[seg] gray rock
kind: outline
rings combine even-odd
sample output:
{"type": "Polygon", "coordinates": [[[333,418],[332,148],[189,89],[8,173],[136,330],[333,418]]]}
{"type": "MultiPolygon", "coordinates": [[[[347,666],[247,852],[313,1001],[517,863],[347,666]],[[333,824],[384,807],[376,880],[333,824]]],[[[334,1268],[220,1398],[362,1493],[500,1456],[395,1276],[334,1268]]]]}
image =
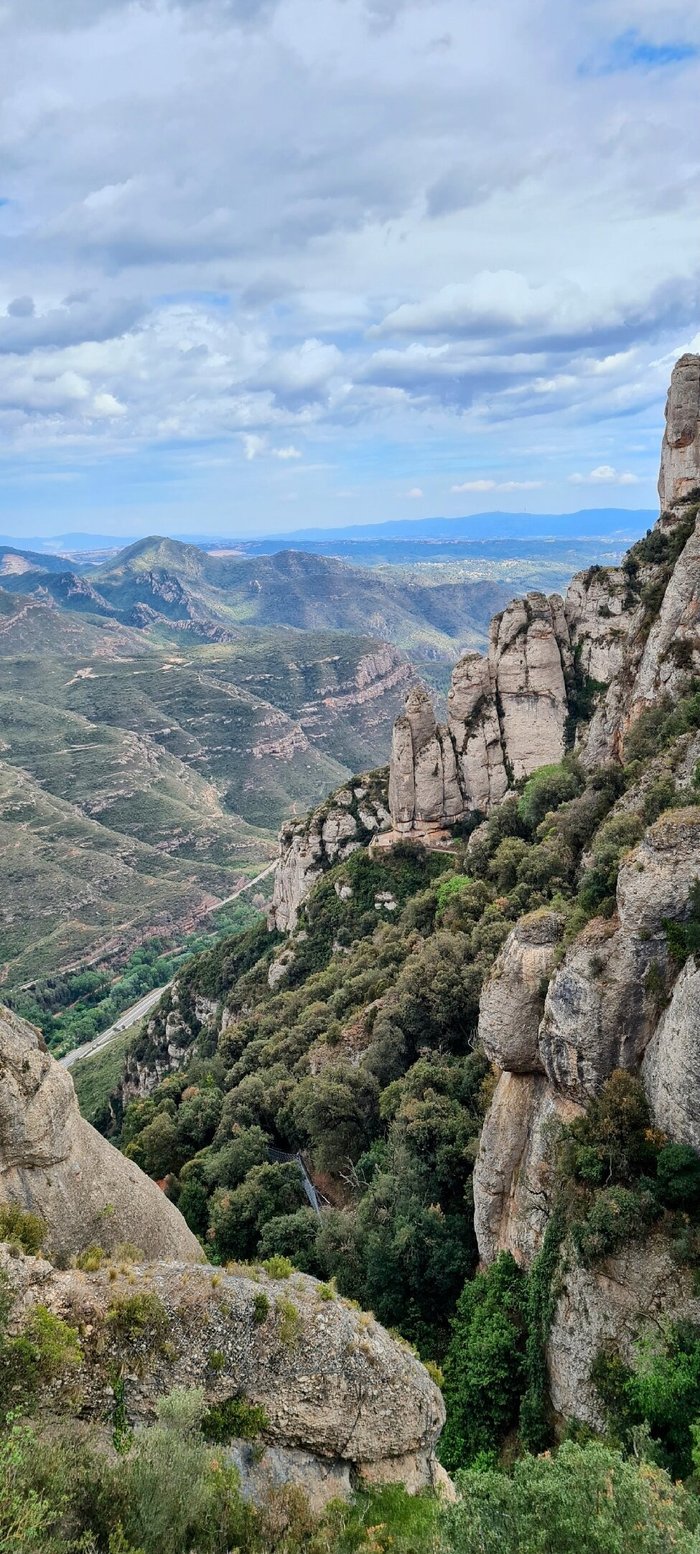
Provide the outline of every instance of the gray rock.
{"type": "Polygon", "coordinates": [[[562,1420],[576,1419],[600,1430],[605,1423],[599,1398],[591,1381],[591,1368],[598,1351],[608,1347],[625,1362],[634,1361],[640,1341],[657,1338],[668,1322],[683,1321],[700,1322],[700,1300],[693,1295],[691,1274],[672,1259],[663,1237],[646,1234],[643,1240],[629,1244],[618,1256],[604,1260],[595,1270],[580,1267],[570,1246],[564,1249],[561,1289],[547,1343],[547,1356],[550,1396],[554,1410],[562,1420]]]}
{"type": "Polygon", "coordinates": [[[561,915],[543,910],[521,917],[500,951],[488,980],[482,989],[479,1016],[479,1040],[488,1058],[501,1068],[516,1072],[543,1071],[538,1045],[538,1034],[544,1001],[543,981],[546,987],[554,962],[563,927],[561,915]]]}
{"type": "Polygon", "coordinates": [[[692,958],[687,961],[675,985],[670,1005],[664,1013],[644,1057],[642,1075],[654,1122],[676,1142],[685,1143],[700,1151],[700,970],[692,958]]]}
{"type": "Polygon", "coordinates": [[[509,1251],[521,1264],[529,1265],[540,1247],[551,1208],[553,1148],[558,1124],[570,1122],[582,1109],[554,1089],[542,1074],[502,1073],[483,1127],[473,1180],[475,1230],[480,1257],[490,1264],[502,1251],[509,1251]]]}
{"type": "Polygon", "coordinates": [[[111,1146],[80,1115],[72,1078],[49,1054],[41,1033],[10,1011],[0,1008],[0,1200],[36,1214],[47,1224],[47,1248],[53,1256],[70,1257],[94,1242],[108,1250],[128,1242],[157,1256],[203,1262],[202,1249],[176,1208],[140,1169],[111,1146]]]}
{"type": "Polygon", "coordinates": [[[275,1282],[261,1270],[226,1271],[177,1263],[158,1262],[132,1266],[122,1275],[106,1268],[90,1275],[74,1269],[60,1272],[35,1259],[9,1258],[0,1251],[0,1263],[19,1299],[13,1316],[18,1323],[37,1301],[74,1323],[78,1317],[84,1330],[81,1416],[102,1419],[106,1390],[118,1361],[123,1365],[123,1341],[105,1319],[113,1304],[146,1291],[157,1298],[167,1318],[167,1349],[144,1341],[127,1370],[125,1403],[130,1421],[137,1426],[152,1423],[156,1400],[176,1387],[202,1387],[209,1405],[240,1395],[264,1410],[263,1443],[269,1448],[313,1455],[345,1484],[348,1470],[397,1476],[419,1488],[431,1482],[434,1447],[446,1417],[441,1393],[407,1345],[399,1344],[374,1320],[340,1299],[322,1299],[318,1282],[301,1274],[275,1282]]]}
{"type": "Polygon", "coordinates": [[[662,445],[661,464],[658,488],[662,513],[691,498],[700,490],[700,356],[687,354],[679,359],[673,369],[666,405],[666,426],[662,445]]]}

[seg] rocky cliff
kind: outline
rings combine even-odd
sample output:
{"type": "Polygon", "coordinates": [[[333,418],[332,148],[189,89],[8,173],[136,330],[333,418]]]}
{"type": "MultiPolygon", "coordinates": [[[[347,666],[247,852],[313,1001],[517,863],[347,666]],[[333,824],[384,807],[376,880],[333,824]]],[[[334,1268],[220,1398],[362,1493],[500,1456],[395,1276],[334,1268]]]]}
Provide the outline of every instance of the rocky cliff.
{"type": "Polygon", "coordinates": [[[316,1507],[362,1483],[400,1482],[413,1491],[449,1483],[435,1461],[434,1448],[445,1418],[441,1394],[408,1346],[397,1342],[371,1317],[338,1298],[331,1288],[280,1267],[277,1279],[249,1266],[214,1272],[178,1210],[150,1179],[80,1118],[70,1075],[50,1057],[38,1032],[8,1011],[0,1011],[0,1210],[11,1206],[43,1221],[47,1251],[58,1266],[0,1242],[0,1282],[9,1299],[11,1332],[21,1333],[37,1307],[69,1322],[80,1336],[81,1372],[64,1397],[61,1382],[49,1385],[41,1408],[90,1420],[99,1437],[115,1409],[115,1376],[123,1377],[119,1405],[129,1426],[153,1423],[157,1400],[176,1387],[201,1387],[210,1407],[226,1406],[233,1398],[257,1410],[259,1446],[233,1440],[230,1450],[253,1497],[261,1497],[278,1482],[297,1483],[316,1507]]]}
{"type": "Polygon", "coordinates": [[[662,510],[656,528],[630,551],[621,568],[594,567],[572,579],[564,600],[533,593],[511,603],[491,624],[487,655],[466,653],[453,670],[446,725],[437,725],[429,695],[422,686],[411,690],[394,729],[389,792],[393,829],[429,838],[468,815],[488,815],[503,798],[509,786],[546,764],[558,762],[575,737],[588,768],[625,757],[625,735],[643,711],[675,695],[700,668],[700,527],[700,356],[683,356],[674,368],[667,403],[659,487],[662,510]]]}
{"type": "Polygon", "coordinates": [[[347,786],[336,791],[325,803],[301,820],[290,820],[283,826],[280,837],[280,859],[276,873],[268,926],[281,932],[291,932],[296,926],[300,906],[323,873],[390,827],[390,817],[386,806],[386,776],[382,771],[364,774],[347,786]]]}
{"type": "Polygon", "coordinates": [[[203,1260],[201,1247],[177,1210],[152,1181],[81,1118],[71,1077],[49,1054],[43,1039],[35,1029],[9,1011],[0,1007],[0,1204],[10,1204],[39,1216],[47,1228],[46,1246],[53,1256],[66,1260],[94,1242],[108,1250],[128,1242],[155,1257],[173,1257],[189,1261],[203,1260]]]}

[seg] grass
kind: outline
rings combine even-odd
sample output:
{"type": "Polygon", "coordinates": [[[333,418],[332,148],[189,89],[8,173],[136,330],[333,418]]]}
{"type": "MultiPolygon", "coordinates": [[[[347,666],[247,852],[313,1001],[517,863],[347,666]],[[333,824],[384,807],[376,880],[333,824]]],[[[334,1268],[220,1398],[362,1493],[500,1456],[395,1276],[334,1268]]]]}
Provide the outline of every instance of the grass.
{"type": "Polygon", "coordinates": [[[101,1051],[76,1061],[71,1071],[81,1112],[85,1119],[92,1123],[107,1104],[111,1093],[115,1088],[122,1072],[125,1057],[140,1027],[138,1022],[119,1035],[101,1051]]]}

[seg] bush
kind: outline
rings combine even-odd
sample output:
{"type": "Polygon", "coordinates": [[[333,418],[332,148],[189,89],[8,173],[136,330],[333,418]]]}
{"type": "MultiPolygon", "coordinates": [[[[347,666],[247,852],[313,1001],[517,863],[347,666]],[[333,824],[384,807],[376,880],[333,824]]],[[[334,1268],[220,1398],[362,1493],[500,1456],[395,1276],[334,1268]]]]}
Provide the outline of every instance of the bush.
{"type": "Polygon", "coordinates": [[[660,1206],[654,1193],[648,1189],[633,1190],[616,1185],[600,1192],[596,1197],[588,1213],[582,1221],[575,1222],[572,1228],[573,1240],[582,1263],[587,1266],[614,1253],[626,1244],[640,1237],[660,1213],[660,1206]]]}
{"type": "Polygon", "coordinates": [[[510,1254],[502,1253],[490,1269],[466,1284],[458,1302],[444,1368],[444,1392],[449,1418],[440,1446],[441,1459],[450,1471],[466,1466],[482,1453],[499,1448],[508,1432],[516,1426],[525,1378],[526,1307],[526,1278],[510,1254]]]}
{"type": "Polygon", "coordinates": [[[266,1429],[268,1422],[264,1409],[240,1396],[233,1396],[221,1402],[213,1405],[202,1416],[201,1427],[205,1439],[213,1443],[225,1444],[235,1439],[254,1440],[266,1429]]]}
{"type": "Polygon", "coordinates": [[[442,1514],[447,1548],[454,1554],[671,1554],[693,1554],[700,1509],[695,1498],[673,1483],[664,1471],[647,1463],[626,1460],[622,1454],[597,1441],[582,1445],[566,1441],[554,1456],[526,1456],[516,1464],[511,1477],[494,1471],[462,1473],[459,1477],[460,1503],[442,1514]]]}
{"type": "Polygon", "coordinates": [[[533,773],[526,783],[518,804],[518,812],[521,820],[530,833],[534,834],[538,826],[548,812],[559,808],[563,803],[576,797],[584,786],[582,775],[570,764],[553,764],[541,767],[533,773]]]}
{"type": "Polygon", "coordinates": [[[4,1205],[0,1206],[0,1240],[19,1248],[29,1255],[38,1255],[46,1236],[46,1227],[43,1221],[36,1215],[11,1204],[4,1205]]]}

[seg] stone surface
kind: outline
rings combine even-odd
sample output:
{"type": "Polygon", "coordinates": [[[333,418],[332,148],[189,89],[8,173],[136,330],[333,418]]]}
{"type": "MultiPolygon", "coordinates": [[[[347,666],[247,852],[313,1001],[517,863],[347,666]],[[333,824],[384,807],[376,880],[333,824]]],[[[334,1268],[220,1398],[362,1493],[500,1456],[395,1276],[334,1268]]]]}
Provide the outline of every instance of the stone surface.
{"type": "Polygon", "coordinates": [[[675,985],[670,1005],[665,1011],[645,1054],[642,1075],[654,1122],[675,1141],[687,1144],[700,1151],[700,968],[692,958],[687,961],[675,985]]]}
{"type": "Polygon", "coordinates": [[[696,493],[700,493],[700,356],[687,354],[679,359],[673,369],[666,405],[666,425],[662,444],[661,463],[658,490],[662,512],[692,498],[696,493]]]}
{"type": "Polygon", "coordinates": [[[647,988],[646,978],[654,966],[663,977],[670,971],[664,922],[668,918],[683,918],[688,913],[690,889],[700,871],[700,808],[691,807],[672,810],[660,817],[620,867],[616,891],[617,917],[612,919],[593,919],[573,943],[549,985],[539,1035],[540,1060],[552,1084],[581,1103],[596,1094],[615,1068],[636,1069],[657,1025],[658,1011],[655,990],[647,988]]]}
{"type": "Polygon", "coordinates": [[[579,1267],[571,1248],[565,1248],[562,1287],[548,1339],[547,1354],[550,1394],[553,1408],[563,1421],[574,1418],[600,1430],[605,1423],[597,1394],[590,1379],[591,1363],[600,1349],[608,1347],[625,1361],[633,1361],[636,1345],[646,1337],[657,1338],[667,1323],[678,1321],[700,1322],[700,1300],[693,1295],[691,1275],[674,1262],[662,1237],[646,1234],[643,1240],[629,1244],[618,1256],[603,1261],[595,1270],[579,1267]]]}
{"type": "Polygon", "coordinates": [[[109,1249],[127,1241],[152,1255],[198,1261],[204,1260],[200,1245],[177,1210],[150,1179],[99,1135],[80,1115],[71,1077],[49,1054],[41,1034],[10,1011],[0,1008],[0,1202],[15,1204],[40,1216],[47,1226],[46,1248],[55,1256],[70,1257],[93,1242],[109,1249]]]}
{"type": "Polygon", "coordinates": [[[490,1264],[502,1251],[509,1251],[521,1264],[529,1265],[541,1245],[550,1209],[552,1189],[552,1151],[557,1125],[568,1122],[581,1113],[578,1106],[556,1092],[542,1074],[502,1073],[483,1127],[473,1180],[476,1236],[481,1260],[490,1264]]]}
{"type": "Polygon", "coordinates": [[[626,722],[632,721],[648,706],[667,696],[679,694],[689,675],[700,670],[700,519],[695,525],[674,568],[657,615],[648,633],[629,699],[626,722]]]}
{"type": "Polygon", "coordinates": [[[353,785],[335,792],[325,803],[302,820],[287,821],[280,832],[280,860],[276,871],[268,926],[284,933],[293,931],[297,923],[300,908],[316,882],[326,870],[349,856],[351,852],[390,827],[391,821],[387,806],[388,798],[382,774],[372,773],[356,779],[353,785]]]}
{"type": "Polygon", "coordinates": [[[530,592],[523,600],[516,600],[492,622],[489,645],[489,663],[497,694],[504,755],[516,781],[543,765],[560,761],[564,752],[564,733],[568,709],[564,671],[569,652],[561,600],[530,592]]]}
{"type": "Polygon", "coordinates": [[[565,609],[572,649],[577,652],[581,674],[607,685],[622,668],[626,646],[636,624],[638,612],[630,609],[628,599],[628,583],[622,568],[595,567],[573,577],[566,594],[565,609]]]}
{"type": "Polygon", "coordinates": [[[444,1421],[443,1397],[409,1347],[398,1343],[374,1320],[340,1300],[320,1299],[318,1282],[301,1274],[275,1282],[261,1270],[226,1271],[177,1263],[136,1264],[114,1278],[108,1268],[89,1275],[72,1269],[62,1273],[35,1259],[9,1257],[0,1250],[0,1263],[18,1296],[12,1319],[18,1324],[37,1301],[81,1328],[83,1351],[81,1417],[102,1419],[114,1366],[120,1362],[125,1374],[125,1404],[130,1421],[137,1426],[152,1422],[157,1399],[177,1386],[202,1387],[210,1404],[240,1395],[265,1410],[264,1442],[268,1447],[310,1454],[322,1464],[333,1465],[337,1481],[347,1482],[347,1473],[373,1472],[379,1482],[395,1477],[417,1489],[432,1483],[434,1447],[444,1421]],[[106,1318],[114,1304],[145,1292],[157,1297],[167,1317],[167,1345],[142,1338],[130,1344],[106,1318]],[[263,1296],[268,1310],[259,1311],[263,1296]]]}
{"type": "Polygon", "coordinates": [[[538,1045],[538,1031],[544,1003],[543,980],[546,987],[553,965],[564,922],[558,914],[542,910],[521,918],[503,945],[481,994],[478,1031],[479,1039],[489,1060],[512,1072],[528,1072],[542,1069],[538,1045]]]}

